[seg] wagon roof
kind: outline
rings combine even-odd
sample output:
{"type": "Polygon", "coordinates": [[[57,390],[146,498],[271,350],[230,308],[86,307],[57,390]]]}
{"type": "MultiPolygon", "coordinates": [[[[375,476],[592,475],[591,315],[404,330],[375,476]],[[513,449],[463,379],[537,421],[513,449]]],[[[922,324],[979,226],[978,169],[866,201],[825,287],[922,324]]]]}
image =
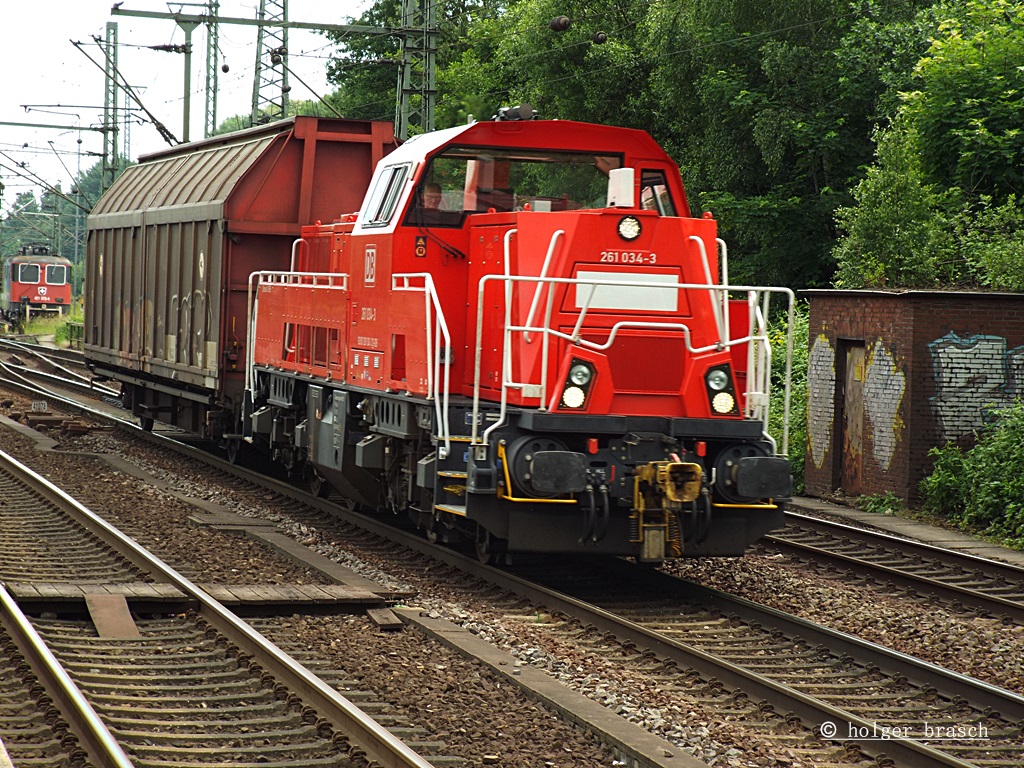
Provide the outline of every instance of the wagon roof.
{"type": "Polygon", "coordinates": [[[288,119],[180,146],[141,157],[139,164],[127,168],[97,202],[88,220],[87,229],[111,229],[163,223],[224,221],[228,231],[268,232],[298,235],[300,226],[318,219],[327,220],[357,208],[376,162],[396,146],[391,123],[299,116],[288,119]]]}
{"type": "Polygon", "coordinates": [[[200,204],[222,206],[234,189],[239,179],[258,159],[279,134],[291,128],[293,120],[273,124],[277,130],[270,134],[264,131],[255,135],[245,132],[229,135],[221,142],[205,142],[177,151],[172,150],[143,157],[140,163],[125,170],[99,200],[90,215],[90,228],[94,219],[105,214],[122,214],[178,206],[200,204]]]}

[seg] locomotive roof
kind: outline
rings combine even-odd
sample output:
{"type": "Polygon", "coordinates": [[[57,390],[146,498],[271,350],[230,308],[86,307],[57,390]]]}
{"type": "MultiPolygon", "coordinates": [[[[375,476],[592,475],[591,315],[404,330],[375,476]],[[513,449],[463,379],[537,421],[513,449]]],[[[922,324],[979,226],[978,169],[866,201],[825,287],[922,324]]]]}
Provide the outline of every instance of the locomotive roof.
{"type": "MultiPolygon", "coordinates": [[[[402,164],[409,164],[413,169],[400,195],[397,208],[405,208],[413,193],[413,186],[419,179],[426,161],[449,147],[488,148],[522,150],[535,158],[538,151],[548,150],[553,154],[579,153],[601,155],[622,155],[625,166],[636,166],[648,162],[676,169],[676,178],[668,183],[679,186],[677,192],[684,215],[690,215],[685,193],[678,176],[678,165],[647,132],[636,129],[573,121],[553,120],[496,120],[478,122],[418,135],[406,141],[379,163],[370,186],[372,190],[389,168],[402,164]]],[[[365,206],[371,202],[368,194],[357,217],[354,231],[362,233],[365,222],[365,206]]],[[[392,232],[401,218],[394,215],[386,226],[374,226],[374,232],[392,232]]]]}
{"type": "Polygon", "coordinates": [[[526,121],[483,121],[415,136],[408,140],[389,156],[389,162],[422,160],[449,145],[468,145],[518,147],[526,149],[550,149],[556,151],[599,151],[607,154],[625,153],[627,162],[637,159],[655,159],[675,164],[667,154],[647,132],[641,130],[582,122],[557,120],[530,120],[526,121]]]}
{"type": "Polygon", "coordinates": [[[65,257],[57,255],[19,255],[5,257],[10,263],[19,264],[25,263],[40,264],[51,264],[70,265],[71,261],[65,257]]]}

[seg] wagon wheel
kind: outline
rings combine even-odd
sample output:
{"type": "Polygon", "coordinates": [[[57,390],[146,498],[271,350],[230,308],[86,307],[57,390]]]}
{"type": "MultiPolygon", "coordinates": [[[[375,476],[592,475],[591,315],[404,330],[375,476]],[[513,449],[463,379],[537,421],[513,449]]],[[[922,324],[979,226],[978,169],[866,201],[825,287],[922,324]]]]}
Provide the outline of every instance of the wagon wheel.
{"type": "Polygon", "coordinates": [[[315,468],[311,468],[309,482],[310,488],[313,495],[319,498],[327,498],[331,491],[331,486],[328,480],[315,468]]]}

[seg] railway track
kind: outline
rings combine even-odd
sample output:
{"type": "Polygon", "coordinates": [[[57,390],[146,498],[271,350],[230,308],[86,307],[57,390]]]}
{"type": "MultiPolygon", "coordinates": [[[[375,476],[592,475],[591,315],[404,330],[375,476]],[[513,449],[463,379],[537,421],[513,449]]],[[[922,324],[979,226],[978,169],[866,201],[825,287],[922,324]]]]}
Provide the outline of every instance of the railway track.
{"type": "Polygon", "coordinates": [[[1008,623],[1024,625],[1024,568],[895,536],[796,513],[788,512],[786,528],[762,539],[764,548],[845,572],[852,579],[868,577],[893,589],[902,589],[914,594],[931,596],[949,603],[953,608],[1001,618],[1008,623]]]}
{"type": "MultiPolygon", "coordinates": [[[[773,611],[718,593],[655,574],[637,576],[637,569],[620,573],[621,563],[605,569],[614,576],[605,581],[579,579],[570,585],[558,583],[566,573],[594,573],[594,566],[575,568],[561,561],[555,574],[521,571],[529,580],[498,573],[462,557],[455,566],[462,572],[486,579],[531,601],[526,616],[552,615],[553,632],[565,632],[577,643],[605,642],[614,636],[627,649],[645,649],[654,654],[649,663],[652,684],[667,687],[688,682],[707,690],[710,697],[725,697],[721,705],[739,719],[759,716],[769,728],[794,727],[799,720],[804,732],[791,735],[816,765],[858,763],[860,754],[891,758],[904,765],[1016,765],[1024,710],[1019,696],[773,611]],[[929,739],[927,728],[975,728],[985,739],[929,739]],[[837,756],[826,747],[805,744],[808,729],[845,747],[845,756],[837,756]],[[660,595],[660,601],[650,601],[650,594],[660,595]]],[[[412,549],[429,548],[431,561],[460,556],[438,551],[412,535],[401,542],[412,549]]],[[[314,505],[338,515],[338,510],[296,491],[280,489],[301,505],[314,505]]],[[[399,535],[381,526],[378,532],[392,540],[399,535]]],[[[359,522],[372,530],[378,521],[359,522]]]]}
{"type": "MultiPolygon", "coordinates": [[[[882,728],[906,736],[898,740],[885,739],[884,753],[904,764],[957,766],[967,764],[1016,765],[1020,755],[1024,697],[733,596],[656,573],[625,569],[622,563],[610,563],[599,569],[551,569],[545,564],[515,569],[518,575],[543,588],[529,598],[575,619],[579,627],[590,625],[656,651],[659,655],[763,699],[778,712],[792,713],[824,737],[859,743],[863,753],[878,755],[882,728]],[[945,733],[960,726],[974,729],[981,740],[928,738],[928,729],[945,733]]],[[[525,595],[537,586],[522,586],[525,595]]]]}
{"type": "MultiPolygon", "coordinates": [[[[482,749],[487,760],[494,761],[508,749],[517,754],[535,740],[573,746],[573,754],[580,765],[614,765],[615,754],[622,754],[619,764],[630,766],[688,766],[692,764],[683,753],[664,740],[654,737],[637,727],[623,721],[621,730],[625,733],[616,735],[606,748],[596,744],[595,740],[561,721],[555,712],[544,712],[544,706],[525,704],[521,701],[509,701],[502,711],[516,713],[514,717],[491,715],[496,719],[493,729],[482,728],[479,736],[471,743],[458,745],[462,752],[475,753],[478,761],[482,749]],[[507,744],[488,753],[486,745],[504,727],[516,728],[515,723],[526,720],[540,724],[555,717],[544,729],[554,738],[533,739],[529,737],[518,739],[523,745],[507,744]]],[[[405,713],[402,706],[373,702],[379,683],[373,677],[359,685],[347,670],[373,643],[355,640],[350,653],[337,657],[333,663],[325,660],[324,656],[331,656],[340,636],[350,632],[349,624],[336,620],[333,625],[329,616],[319,619],[324,625],[316,624],[331,638],[320,654],[311,654],[305,640],[298,640],[289,634],[289,627],[297,621],[293,619],[262,619],[259,626],[283,645],[295,650],[305,666],[313,668],[327,685],[342,690],[346,699],[357,701],[361,709],[368,708],[375,722],[413,745],[417,751],[422,750],[433,765],[457,765],[465,758],[445,757],[443,745],[434,734],[416,723],[424,718],[405,713]]],[[[422,706],[427,713],[434,712],[447,718],[453,718],[446,710],[458,710],[454,717],[465,721],[467,711],[481,713],[481,692],[471,692],[469,703],[461,701],[459,691],[453,691],[450,683],[445,686],[443,674],[440,679],[444,699],[438,698],[441,694],[428,694],[422,706]]],[[[438,687],[437,673],[429,674],[430,670],[453,668],[453,662],[448,658],[437,664],[416,663],[412,670],[404,674],[414,679],[421,669],[428,673],[416,688],[425,692],[438,687]]],[[[590,707],[602,709],[569,690],[563,696],[569,701],[562,711],[573,714],[573,720],[578,722],[578,713],[590,707]]],[[[527,760],[538,759],[541,764],[550,759],[564,760],[566,756],[561,746],[553,749],[545,746],[537,749],[527,760]]],[[[149,435],[134,429],[133,434],[144,441],[153,441],[166,447],[171,443],[157,435],[149,435]]],[[[237,524],[227,520],[223,513],[214,513],[215,525],[242,530],[237,524]]],[[[274,505],[281,510],[303,506],[300,493],[295,500],[284,500],[274,505]]],[[[460,678],[469,681],[479,677],[479,670],[471,661],[460,678]]],[[[383,650],[378,656],[383,659],[394,659],[395,650],[403,644],[392,640],[388,650],[383,650]]],[[[252,491],[254,486],[247,480],[234,479],[239,495],[252,491]]],[[[439,646],[458,629],[450,626],[440,632],[433,644],[439,646]]],[[[511,691],[522,687],[511,685],[505,688],[488,684],[485,689],[502,696],[508,696],[503,690],[511,691]]],[[[271,545],[277,548],[289,546],[279,534],[269,533],[271,545]]],[[[235,468],[221,462],[222,475],[231,482],[229,475],[235,468]]],[[[314,562],[310,567],[339,569],[332,563],[314,562]]],[[[413,643],[411,653],[415,655],[430,651],[413,643]]],[[[494,663],[495,675],[508,664],[507,660],[494,663]]],[[[409,623],[416,623],[417,612],[413,611],[407,618],[409,623]]],[[[158,486],[164,485],[157,478],[147,475],[149,481],[158,486]]],[[[244,664],[252,665],[250,655],[243,651],[244,664]]],[[[381,671],[386,681],[393,677],[389,671],[381,671]]],[[[361,631],[379,634],[372,626],[361,631]]],[[[266,529],[257,523],[252,530],[261,531],[266,529]]],[[[449,729],[445,732],[459,733],[463,728],[449,729]]],[[[313,626],[313,621],[304,619],[303,624],[313,626]]],[[[202,572],[202,567],[195,566],[195,574],[202,572]]],[[[294,611],[303,611],[301,605],[295,605],[294,611]]],[[[48,440],[40,437],[41,445],[48,444],[48,440]]],[[[467,655],[474,658],[479,649],[467,655]]],[[[180,488],[180,481],[169,484],[180,488]]],[[[175,447],[196,456],[185,448],[175,447]]],[[[205,517],[196,509],[197,517],[205,517]]],[[[391,594],[386,588],[381,594],[391,594]]],[[[184,570],[194,573],[187,565],[184,570]]],[[[105,435],[102,440],[114,439],[105,435]]],[[[600,726],[600,717],[595,721],[600,726]]],[[[400,698],[409,697],[403,693],[400,698]]]]}
{"type": "Polygon", "coordinates": [[[61,350],[0,339],[0,369],[4,378],[13,384],[20,384],[28,388],[34,387],[46,396],[73,397],[84,396],[95,401],[104,398],[116,400],[120,398],[120,390],[95,382],[91,374],[86,368],[81,353],[71,350],[61,350]]]}
{"type": "Polygon", "coordinates": [[[77,349],[61,348],[42,344],[33,339],[0,338],[0,351],[16,354],[22,354],[47,361],[51,364],[58,364],[66,367],[71,370],[81,372],[87,371],[83,352],[77,349]]]}
{"type": "MultiPolygon", "coordinates": [[[[0,482],[6,502],[0,506],[0,528],[4,532],[0,571],[7,584],[4,623],[8,635],[30,638],[16,643],[18,652],[45,682],[46,700],[58,703],[52,720],[70,723],[67,758],[74,764],[155,766],[172,764],[180,768],[223,763],[225,753],[238,765],[269,763],[285,766],[342,765],[363,758],[385,765],[425,768],[431,764],[192,583],[6,454],[0,454],[0,482]],[[172,613],[194,604],[194,615],[135,620],[127,605],[142,597],[172,613]],[[67,617],[26,619],[17,602],[49,606],[45,614],[67,617]],[[58,582],[50,563],[56,559],[64,569],[58,582]],[[116,762],[121,749],[132,761],[116,762]],[[182,744],[190,757],[182,760],[182,744]]],[[[29,754],[50,749],[53,736],[38,728],[38,740],[27,745],[29,754]]],[[[19,735],[0,725],[3,741],[19,735]]]]}

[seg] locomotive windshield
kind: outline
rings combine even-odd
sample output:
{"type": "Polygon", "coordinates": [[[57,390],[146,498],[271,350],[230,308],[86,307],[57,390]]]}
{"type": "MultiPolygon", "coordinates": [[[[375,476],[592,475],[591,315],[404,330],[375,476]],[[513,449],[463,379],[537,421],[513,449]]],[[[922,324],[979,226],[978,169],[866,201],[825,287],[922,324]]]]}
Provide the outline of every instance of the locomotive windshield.
{"type": "Polygon", "coordinates": [[[46,279],[46,283],[52,285],[64,285],[67,281],[67,269],[65,265],[47,265],[45,273],[46,279]]]}
{"type": "Polygon", "coordinates": [[[40,272],[40,268],[38,264],[19,264],[18,282],[29,284],[35,284],[39,282],[40,272]]]}
{"type": "Polygon", "coordinates": [[[422,182],[406,223],[412,225],[461,226],[465,214],[492,211],[503,212],[529,209],[539,211],[603,208],[606,203],[608,172],[623,165],[621,156],[584,153],[465,147],[452,147],[432,159],[422,178],[422,182]]]}

